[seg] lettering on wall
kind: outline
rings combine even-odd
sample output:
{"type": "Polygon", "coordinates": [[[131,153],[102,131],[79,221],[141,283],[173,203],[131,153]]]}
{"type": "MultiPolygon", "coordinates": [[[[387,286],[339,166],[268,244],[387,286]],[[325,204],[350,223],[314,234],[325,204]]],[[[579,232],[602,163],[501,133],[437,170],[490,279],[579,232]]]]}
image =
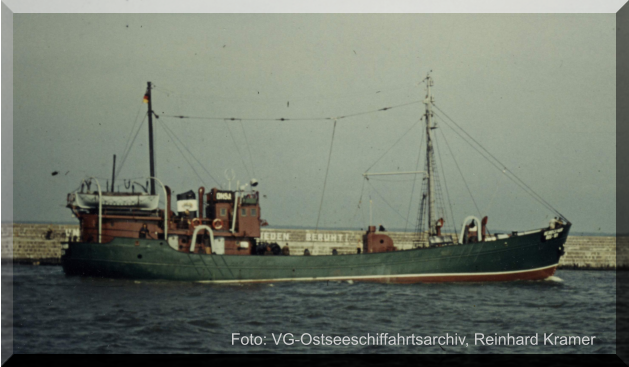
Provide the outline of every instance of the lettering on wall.
{"type": "Polygon", "coordinates": [[[319,242],[349,242],[349,234],[324,233],[312,233],[306,232],[306,241],[319,242]]]}
{"type": "Polygon", "coordinates": [[[260,241],[281,241],[304,242],[340,243],[347,244],[357,242],[362,243],[362,237],[360,234],[349,232],[313,232],[306,230],[284,231],[276,231],[263,229],[260,235],[260,241]]]}
{"type": "Polygon", "coordinates": [[[262,232],[260,236],[261,240],[268,241],[286,241],[290,240],[290,234],[288,233],[276,232],[262,232]]]}

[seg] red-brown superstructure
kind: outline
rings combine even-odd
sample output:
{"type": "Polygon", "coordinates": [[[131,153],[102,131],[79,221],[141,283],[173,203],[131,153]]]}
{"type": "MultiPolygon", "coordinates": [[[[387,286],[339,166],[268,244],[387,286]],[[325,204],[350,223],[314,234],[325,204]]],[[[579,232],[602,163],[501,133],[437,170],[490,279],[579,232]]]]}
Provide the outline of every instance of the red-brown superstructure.
{"type": "MultiPolygon", "coordinates": [[[[165,239],[165,222],[167,226],[168,241],[171,246],[179,251],[197,253],[212,253],[207,226],[211,229],[213,237],[224,244],[218,253],[229,255],[249,255],[254,253],[256,241],[260,236],[261,221],[258,191],[242,192],[213,188],[206,195],[204,187],[198,189],[198,210],[194,211],[197,215],[192,217],[189,211],[175,212],[171,210],[172,191],[165,185],[166,197],[166,209],[146,210],[132,206],[110,205],[105,204],[102,208],[100,235],[99,231],[99,215],[97,206],[82,207],[77,204],[76,196],[82,193],[68,194],[68,206],[79,220],[81,237],[79,242],[94,242],[107,243],[118,237],[125,238],[165,239]],[[195,246],[190,246],[196,228],[200,228],[195,239],[195,246]]],[[[107,202],[107,198],[124,196],[118,193],[105,192],[101,194],[101,200],[107,202]]],[[[125,196],[134,201],[133,197],[141,194],[129,194],[125,196]]]]}

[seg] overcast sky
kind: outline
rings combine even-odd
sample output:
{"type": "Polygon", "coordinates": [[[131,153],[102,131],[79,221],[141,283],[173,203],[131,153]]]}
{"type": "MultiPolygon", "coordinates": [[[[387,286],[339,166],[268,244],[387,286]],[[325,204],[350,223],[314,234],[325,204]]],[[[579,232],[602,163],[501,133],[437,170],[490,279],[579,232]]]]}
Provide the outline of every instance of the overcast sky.
{"type": "MultiPolygon", "coordinates": [[[[64,207],[66,196],[88,175],[110,180],[113,153],[121,164],[126,143],[135,135],[147,107],[142,102],[147,80],[155,83],[153,106],[160,119],[155,121],[157,176],[178,193],[226,184],[224,170],[233,168],[240,182],[256,177],[260,182],[262,217],[277,228],[285,225],[311,227],[316,225],[332,134],[332,122],[309,120],[285,122],[263,121],[178,120],[165,115],[254,118],[300,118],[340,116],[423,100],[426,91],[422,79],[432,69],[436,105],[570,220],[575,232],[614,233],[616,227],[615,14],[455,15],[319,15],[213,14],[191,15],[113,14],[14,14],[14,219],[20,221],[72,222],[70,211],[64,207]],[[173,142],[161,124],[167,125],[186,146],[173,142]],[[204,165],[202,169],[187,149],[204,165]]],[[[412,182],[410,175],[363,182],[362,173],[394,146],[369,172],[415,171],[423,128],[417,122],[424,110],[422,102],[382,112],[338,120],[319,226],[363,229],[369,222],[369,197],[373,199],[374,222],[393,228],[415,228],[419,183],[411,200],[412,182]]],[[[449,121],[437,115],[438,146],[457,224],[477,211],[456,166],[458,162],[482,215],[488,215],[491,229],[516,230],[543,227],[553,215],[487,163],[446,125],[449,121]]],[[[120,173],[121,178],[148,176],[147,124],[145,120],[120,173]]]]}

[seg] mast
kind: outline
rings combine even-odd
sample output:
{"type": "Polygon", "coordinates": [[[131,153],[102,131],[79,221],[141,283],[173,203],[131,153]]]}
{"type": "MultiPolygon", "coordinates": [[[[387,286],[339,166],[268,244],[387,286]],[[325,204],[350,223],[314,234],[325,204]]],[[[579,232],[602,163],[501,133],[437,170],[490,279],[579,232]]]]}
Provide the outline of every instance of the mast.
{"type": "Polygon", "coordinates": [[[434,191],[435,189],[433,160],[433,147],[431,135],[433,113],[432,112],[432,105],[434,99],[431,93],[431,86],[433,85],[433,81],[429,73],[426,78],[427,92],[426,99],[423,101],[426,106],[425,114],[426,128],[426,148],[427,172],[428,204],[428,235],[435,235],[435,195],[434,191]]]}
{"type": "Polygon", "coordinates": [[[114,191],[115,172],[116,160],[116,156],[114,153],[113,157],[113,161],[112,176],[111,192],[113,193],[114,191]]]}
{"type": "MultiPolygon", "coordinates": [[[[154,160],[153,135],[153,130],[152,117],[153,113],[152,108],[152,101],[151,94],[152,84],[149,80],[147,83],[147,91],[145,97],[148,101],[148,119],[149,141],[149,148],[150,170],[150,177],[155,177],[154,160]]],[[[153,179],[150,179],[150,185],[151,189],[150,191],[151,195],[155,195],[155,184],[153,179]]]]}

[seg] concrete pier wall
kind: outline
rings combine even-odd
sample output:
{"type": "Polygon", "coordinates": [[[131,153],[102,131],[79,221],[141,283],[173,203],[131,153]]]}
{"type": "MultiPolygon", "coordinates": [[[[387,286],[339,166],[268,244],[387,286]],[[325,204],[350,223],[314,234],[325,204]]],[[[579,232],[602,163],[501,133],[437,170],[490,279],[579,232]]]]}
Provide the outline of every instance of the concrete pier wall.
{"type": "MultiPolygon", "coordinates": [[[[12,261],[16,263],[58,264],[61,254],[61,242],[66,241],[70,237],[78,235],[78,225],[15,224],[11,225],[2,224],[1,255],[3,261],[12,261]],[[46,235],[48,229],[52,229],[52,234],[48,240],[46,235]]],[[[609,237],[587,236],[569,236],[565,248],[566,253],[561,259],[560,268],[589,269],[614,269],[618,266],[624,268],[629,267],[629,237],[609,237]]],[[[281,246],[288,244],[292,255],[302,255],[306,247],[314,255],[320,255],[331,254],[335,248],[339,254],[347,254],[356,253],[357,247],[362,247],[362,231],[349,231],[321,230],[316,233],[312,230],[263,229],[260,241],[276,242],[281,246]]],[[[399,232],[388,232],[398,250],[413,249],[414,234],[399,232]]]]}

